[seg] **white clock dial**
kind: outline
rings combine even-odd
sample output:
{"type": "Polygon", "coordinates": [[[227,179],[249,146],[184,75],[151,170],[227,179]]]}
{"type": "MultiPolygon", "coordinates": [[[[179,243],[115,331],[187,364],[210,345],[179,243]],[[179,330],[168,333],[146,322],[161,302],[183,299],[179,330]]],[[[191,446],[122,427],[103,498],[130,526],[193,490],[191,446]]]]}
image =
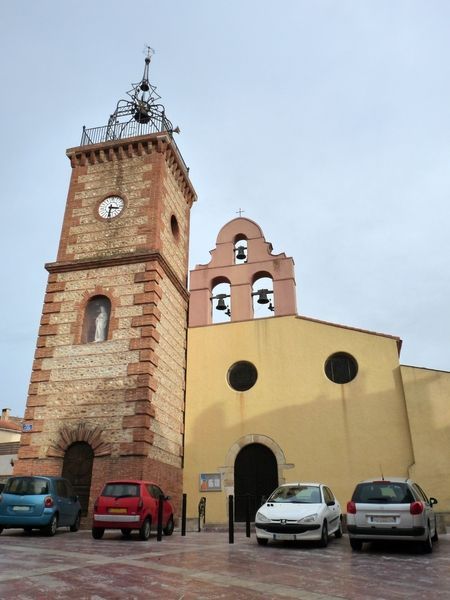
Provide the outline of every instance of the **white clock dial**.
{"type": "Polygon", "coordinates": [[[119,215],[122,211],[124,207],[124,201],[121,197],[117,196],[110,196],[103,200],[100,204],[98,208],[98,212],[100,216],[105,219],[110,219],[115,217],[119,215]]]}

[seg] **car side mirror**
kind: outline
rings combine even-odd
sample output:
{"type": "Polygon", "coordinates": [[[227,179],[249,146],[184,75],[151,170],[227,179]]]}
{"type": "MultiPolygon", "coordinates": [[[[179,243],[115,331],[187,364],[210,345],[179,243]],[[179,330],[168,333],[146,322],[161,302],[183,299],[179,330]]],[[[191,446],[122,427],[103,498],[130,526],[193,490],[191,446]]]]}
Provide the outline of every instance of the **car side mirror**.
{"type": "Polygon", "coordinates": [[[335,500],[331,500],[327,502],[326,505],[329,506],[334,506],[335,504],[335,500]]]}
{"type": "Polygon", "coordinates": [[[429,498],[430,504],[432,506],[438,503],[438,500],[436,498],[432,497],[429,498]]]}
{"type": "Polygon", "coordinates": [[[168,500],[167,501],[171,500],[171,496],[167,495],[168,496],[164,496],[164,500],[168,500]]]}

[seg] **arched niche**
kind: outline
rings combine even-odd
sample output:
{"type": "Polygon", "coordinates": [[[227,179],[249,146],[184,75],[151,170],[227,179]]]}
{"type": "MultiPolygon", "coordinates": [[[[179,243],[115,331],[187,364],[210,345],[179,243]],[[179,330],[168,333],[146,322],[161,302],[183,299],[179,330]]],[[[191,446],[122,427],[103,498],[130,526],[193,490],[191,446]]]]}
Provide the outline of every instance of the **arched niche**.
{"type": "Polygon", "coordinates": [[[255,274],[253,278],[252,291],[253,318],[264,318],[274,316],[274,310],[275,304],[273,278],[266,272],[260,272],[255,274]]]}
{"type": "Polygon", "coordinates": [[[111,312],[111,301],[107,296],[101,295],[97,295],[90,298],[85,307],[82,332],[82,343],[101,342],[108,340],[109,325],[111,312]]]}
{"type": "Polygon", "coordinates": [[[218,323],[229,322],[231,315],[231,289],[230,282],[223,278],[217,278],[212,282],[211,297],[211,323],[218,323]]]}

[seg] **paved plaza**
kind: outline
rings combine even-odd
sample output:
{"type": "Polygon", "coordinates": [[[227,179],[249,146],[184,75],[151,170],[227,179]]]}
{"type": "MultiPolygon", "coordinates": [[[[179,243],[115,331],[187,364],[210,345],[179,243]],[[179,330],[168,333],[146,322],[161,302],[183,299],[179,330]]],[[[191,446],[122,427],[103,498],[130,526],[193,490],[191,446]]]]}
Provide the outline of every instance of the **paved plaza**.
{"type": "Polygon", "coordinates": [[[106,532],[102,540],[93,540],[88,530],[71,533],[59,529],[54,538],[43,537],[38,531],[28,535],[18,530],[7,530],[0,537],[0,598],[18,600],[63,599],[69,598],[94,600],[155,598],[167,600],[203,600],[210,599],[239,600],[296,598],[303,600],[362,599],[366,600],[399,599],[450,599],[450,535],[442,535],[432,555],[418,554],[413,547],[366,546],[361,554],[352,552],[346,535],[341,540],[332,539],[325,550],[310,544],[282,544],[259,547],[253,535],[250,539],[240,532],[235,535],[235,544],[229,545],[227,532],[188,533],[184,538],[177,532],[159,542],[154,534],[147,543],[135,537],[125,541],[118,533],[106,532]]]}

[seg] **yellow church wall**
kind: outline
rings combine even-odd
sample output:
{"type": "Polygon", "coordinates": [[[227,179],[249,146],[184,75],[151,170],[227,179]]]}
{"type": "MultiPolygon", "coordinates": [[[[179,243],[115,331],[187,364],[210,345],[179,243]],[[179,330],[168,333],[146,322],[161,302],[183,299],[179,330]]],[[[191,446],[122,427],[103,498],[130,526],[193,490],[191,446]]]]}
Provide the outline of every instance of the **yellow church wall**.
{"type": "Polygon", "coordinates": [[[446,372],[409,366],[401,366],[401,370],[414,450],[415,463],[411,471],[411,476],[416,479],[428,494],[438,499],[437,511],[450,511],[450,381],[450,372],[446,372]]]}
{"type": "Polygon", "coordinates": [[[287,316],[193,328],[188,331],[188,356],[186,402],[184,488],[188,495],[188,516],[195,516],[198,499],[205,494],[207,498],[207,515],[210,522],[226,522],[226,495],[234,492],[232,474],[235,455],[241,446],[252,441],[267,441],[278,457],[280,482],[297,480],[322,481],[330,486],[344,506],[358,480],[383,474],[406,476],[413,459],[400,373],[396,338],[361,331],[293,316],[287,316]],[[332,354],[341,351],[349,353],[358,361],[358,374],[352,382],[342,385],[331,382],[324,373],[325,360],[332,354]],[[240,359],[252,362],[258,370],[258,381],[247,392],[236,392],[227,383],[227,372],[231,365],[240,359]],[[199,492],[199,474],[221,472],[225,481],[221,492],[199,492]]]}

